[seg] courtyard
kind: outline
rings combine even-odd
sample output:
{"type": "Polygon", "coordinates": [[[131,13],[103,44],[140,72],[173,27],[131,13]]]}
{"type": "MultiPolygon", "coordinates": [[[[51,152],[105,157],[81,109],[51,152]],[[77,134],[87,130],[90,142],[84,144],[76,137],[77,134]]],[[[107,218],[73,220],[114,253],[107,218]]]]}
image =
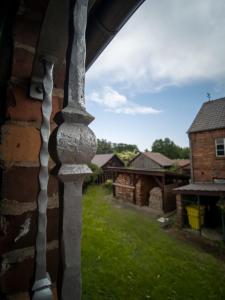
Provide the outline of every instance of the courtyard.
{"type": "Polygon", "coordinates": [[[218,300],[225,298],[225,262],[219,259],[184,240],[180,240],[169,234],[159,226],[157,222],[145,214],[122,206],[110,200],[109,191],[101,186],[93,186],[88,189],[84,196],[82,254],[83,299],[87,300],[126,299],[132,300],[151,299],[159,300],[163,299],[186,300],[192,299],[201,300],[213,299],[218,300]]]}

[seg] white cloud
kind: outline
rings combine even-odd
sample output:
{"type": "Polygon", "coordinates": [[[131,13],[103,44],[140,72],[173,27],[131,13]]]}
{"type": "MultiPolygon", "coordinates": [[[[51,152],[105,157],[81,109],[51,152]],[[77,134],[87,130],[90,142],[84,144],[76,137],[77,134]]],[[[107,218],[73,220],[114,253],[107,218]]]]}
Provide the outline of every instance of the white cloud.
{"type": "Polygon", "coordinates": [[[128,101],[126,96],[121,94],[112,88],[108,86],[105,86],[107,87],[103,87],[100,91],[95,91],[86,97],[90,101],[97,103],[101,106],[107,111],[108,111],[120,114],[126,114],[131,115],[140,114],[144,115],[149,114],[157,114],[162,112],[151,107],[147,106],[138,105],[129,101],[128,101]]]}
{"type": "Polygon", "coordinates": [[[87,75],[88,80],[95,82],[100,80],[106,85],[118,85],[122,88],[139,91],[147,90],[156,92],[168,86],[179,86],[201,80],[209,80],[222,81],[225,77],[225,20],[224,16],[225,6],[225,0],[191,0],[187,1],[175,0],[146,0],[142,6],[131,18],[125,26],[104,51],[99,58],[88,72],[87,75]]]}
{"type": "Polygon", "coordinates": [[[145,115],[150,114],[157,114],[161,112],[161,111],[155,109],[151,107],[136,105],[131,105],[127,107],[123,107],[117,108],[113,111],[116,113],[120,113],[132,115],[139,114],[145,115]]]}
{"type": "Polygon", "coordinates": [[[123,95],[119,94],[118,92],[114,90],[110,87],[106,86],[99,92],[94,91],[88,98],[90,98],[90,100],[104,106],[112,109],[118,107],[127,103],[127,98],[123,95]]]}

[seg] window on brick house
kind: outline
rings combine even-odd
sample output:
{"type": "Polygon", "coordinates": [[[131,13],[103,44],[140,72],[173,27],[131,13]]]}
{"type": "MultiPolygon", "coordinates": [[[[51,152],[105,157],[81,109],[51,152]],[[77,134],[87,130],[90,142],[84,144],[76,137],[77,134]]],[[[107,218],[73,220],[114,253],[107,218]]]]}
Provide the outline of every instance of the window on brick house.
{"type": "Polygon", "coordinates": [[[219,157],[224,157],[225,155],[225,138],[217,138],[215,142],[216,150],[216,156],[219,157]]]}

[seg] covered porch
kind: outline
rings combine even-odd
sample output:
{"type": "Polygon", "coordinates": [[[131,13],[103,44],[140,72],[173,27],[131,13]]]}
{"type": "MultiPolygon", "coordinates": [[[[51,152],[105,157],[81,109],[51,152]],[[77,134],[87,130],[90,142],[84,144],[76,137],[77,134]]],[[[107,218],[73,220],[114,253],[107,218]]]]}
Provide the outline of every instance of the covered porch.
{"type": "Polygon", "coordinates": [[[221,239],[225,240],[224,214],[225,192],[225,184],[215,183],[193,183],[175,189],[177,205],[177,222],[180,227],[186,228],[190,228],[194,231],[209,238],[216,239],[221,239]]]}

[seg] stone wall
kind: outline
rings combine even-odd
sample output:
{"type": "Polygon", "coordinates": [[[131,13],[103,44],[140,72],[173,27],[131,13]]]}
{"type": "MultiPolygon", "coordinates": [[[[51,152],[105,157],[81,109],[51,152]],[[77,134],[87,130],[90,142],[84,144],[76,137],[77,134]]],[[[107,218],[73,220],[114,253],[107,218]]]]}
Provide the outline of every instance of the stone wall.
{"type": "Polygon", "coordinates": [[[155,187],[150,190],[149,201],[149,206],[150,208],[158,211],[162,211],[163,209],[163,196],[161,188],[157,187],[155,187]]]}
{"type": "Polygon", "coordinates": [[[192,149],[192,158],[193,178],[193,182],[212,182],[214,178],[225,178],[225,157],[216,157],[215,144],[215,138],[225,138],[225,129],[221,129],[219,130],[208,131],[206,132],[192,133],[189,135],[192,149]]]}
{"type": "MultiPolygon", "coordinates": [[[[0,282],[0,288],[2,292],[11,293],[26,290],[31,286],[34,269],[34,250],[37,222],[36,202],[39,189],[38,179],[39,165],[39,154],[41,142],[40,133],[41,117],[41,102],[28,98],[29,82],[32,70],[32,65],[41,24],[48,1],[25,0],[21,1],[22,5],[17,13],[14,28],[14,46],[12,72],[7,91],[7,95],[3,100],[6,106],[6,111],[1,130],[0,159],[1,157],[1,195],[0,246],[1,265],[0,282]]],[[[48,260],[47,266],[53,280],[56,280],[58,256],[58,217],[59,213],[58,192],[58,180],[51,174],[48,189],[49,200],[48,213],[48,252],[47,256],[48,260]]],[[[65,65],[55,79],[55,87],[53,93],[53,112],[51,118],[51,125],[52,131],[56,126],[53,119],[56,112],[62,109],[63,101],[63,83],[65,65]]],[[[53,167],[52,160],[49,168],[53,167]]]]}

